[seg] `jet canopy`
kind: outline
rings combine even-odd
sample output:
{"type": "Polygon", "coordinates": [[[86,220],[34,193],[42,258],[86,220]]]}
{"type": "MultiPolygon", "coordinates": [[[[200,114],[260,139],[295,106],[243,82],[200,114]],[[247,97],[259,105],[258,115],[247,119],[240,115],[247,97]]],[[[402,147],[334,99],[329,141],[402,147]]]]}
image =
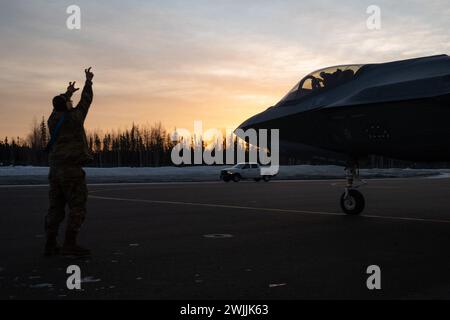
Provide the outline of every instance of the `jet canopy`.
{"type": "Polygon", "coordinates": [[[290,90],[286,96],[279,102],[277,106],[291,105],[289,103],[307,96],[330,89],[352,80],[363,65],[345,65],[339,66],[330,67],[318,70],[311,73],[306,76],[290,90]]]}

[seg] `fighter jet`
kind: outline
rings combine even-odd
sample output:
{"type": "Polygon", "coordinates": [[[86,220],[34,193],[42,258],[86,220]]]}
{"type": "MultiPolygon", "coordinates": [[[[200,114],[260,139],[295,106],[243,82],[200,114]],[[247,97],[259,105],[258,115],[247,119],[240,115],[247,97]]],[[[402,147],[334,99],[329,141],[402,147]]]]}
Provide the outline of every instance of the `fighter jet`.
{"type": "Polygon", "coordinates": [[[347,185],[341,197],[341,209],[348,214],[360,214],[364,209],[365,201],[354,182],[359,180],[358,160],[371,155],[377,155],[409,161],[450,161],[450,57],[446,54],[384,63],[355,65],[343,65],[325,68],[311,73],[303,78],[274,106],[250,118],[240,125],[239,129],[279,129],[280,137],[280,148],[295,153],[305,150],[321,153],[332,153],[347,159],[347,185]]]}

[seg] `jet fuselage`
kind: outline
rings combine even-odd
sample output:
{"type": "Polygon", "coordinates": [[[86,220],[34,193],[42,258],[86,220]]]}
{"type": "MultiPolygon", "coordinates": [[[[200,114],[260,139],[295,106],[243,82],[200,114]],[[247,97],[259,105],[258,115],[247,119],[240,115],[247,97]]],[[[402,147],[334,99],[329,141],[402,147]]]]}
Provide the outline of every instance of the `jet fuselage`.
{"type": "Polygon", "coordinates": [[[288,94],[280,103],[249,119],[239,127],[245,129],[280,129],[281,149],[297,153],[301,152],[302,148],[293,148],[296,144],[320,149],[345,155],[351,158],[360,158],[369,155],[378,155],[410,161],[450,161],[450,58],[446,56],[435,56],[383,64],[362,66],[352,79],[327,89],[316,84],[318,90],[302,89],[302,80],[297,89],[288,94]]]}

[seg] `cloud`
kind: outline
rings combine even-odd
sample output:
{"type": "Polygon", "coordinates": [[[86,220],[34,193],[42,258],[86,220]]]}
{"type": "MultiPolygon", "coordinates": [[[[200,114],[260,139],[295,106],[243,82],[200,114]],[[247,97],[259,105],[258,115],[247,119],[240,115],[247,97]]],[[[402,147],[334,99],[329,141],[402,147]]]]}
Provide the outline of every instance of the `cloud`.
{"type": "Polygon", "coordinates": [[[82,28],[79,32],[65,29],[65,9],[70,1],[33,2],[20,0],[3,4],[0,12],[1,60],[0,89],[1,135],[14,135],[26,132],[31,115],[48,114],[50,97],[65,89],[67,81],[77,80],[82,85],[84,67],[92,65],[95,71],[95,105],[86,124],[104,127],[123,126],[133,121],[161,120],[169,127],[190,125],[195,118],[205,120],[218,127],[240,123],[242,119],[275,103],[304,75],[316,69],[336,64],[378,62],[449,52],[450,43],[447,1],[378,1],[382,16],[382,30],[371,31],[366,28],[366,9],[373,1],[341,1],[337,3],[330,0],[302,1],[166,1],[78,1],[82,11],[82,28]]]}

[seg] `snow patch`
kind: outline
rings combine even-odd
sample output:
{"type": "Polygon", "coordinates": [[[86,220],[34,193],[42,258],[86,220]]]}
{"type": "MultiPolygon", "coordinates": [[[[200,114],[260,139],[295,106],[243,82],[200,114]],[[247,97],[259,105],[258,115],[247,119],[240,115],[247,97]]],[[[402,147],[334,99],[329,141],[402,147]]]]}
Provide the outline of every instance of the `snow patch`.
{"type": "Polygon", "coordinates": [[[278,287],[285,286],[288,284],[284,283],[276,283],[272,284],[269,284],[269,288],[273,288],[278,287]]]}
{"type": "MultiPolygon", "coordinates": [[[[89,183],[117,183],[126,182],[130,183],[139,182],[176,182],[215,181],[219,180],[220,171],[231,166],[202,166],[180,167],[169,166],[167,167],[150,167],[138,168],[131,167],[109,168],[85,168],[87,178],[89,183]]],[[[279,172],[275,179],[283,180],[302,179],[343,179],[345,175],[344,167],[333,165],[296,165],[292,166],[280,166],[279,172]]],[[[0,167],[0,184],[26,184],[47,183],[48,167],[18,166],[10,166],[8,167],[0,167]]],[[[400,168],[380,169],[360,169],[361,178],[381,178],[396,177],[403,178],[407,177],[428,176],[439,178],[450,178],[450,169],[404,169],[400,168]]]]}
{"type": "Polygon", "coordinates": [[[90,276],[82,278],[80,282],[83,283],[94,283],[102,281],[100,280],[102,279],[97,279],[92,276],[90,276]]]}
{"type": "Polygon", "coordinates": [[[53,286],[53,284],[47,283],[42,283],[40,284],[30,285],[30,288],[34,288],[38,289],[43,288],[52,288],[53,286]]]}

